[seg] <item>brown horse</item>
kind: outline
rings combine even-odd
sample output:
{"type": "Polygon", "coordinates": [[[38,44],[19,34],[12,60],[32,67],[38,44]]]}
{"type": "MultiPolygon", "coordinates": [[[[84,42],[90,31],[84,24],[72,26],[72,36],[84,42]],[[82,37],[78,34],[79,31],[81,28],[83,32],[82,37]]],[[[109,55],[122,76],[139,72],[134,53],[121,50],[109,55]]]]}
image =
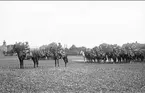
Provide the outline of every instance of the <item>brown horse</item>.
{"type": "Polygon", "coordinates": [[[34,65],[34,69],[36,65],[38,67],[39,64],[40,54],[39,50],[34,50],[32,52],[31,50],[29,57],[30,55],[30,57],[33,61],[34,65]]]}
{"type": "Polygon", "coordinates": [[[63,60],[65,64],[65,68],[68,62],[68,59],[66,54],[62,54],[57,52],[54,53],[53,54],[53,58],[55,61],[55,67],[58,66],[59,68],[59,59],[63,59],[63,60]]]}
{"type": "Polygon", "coordinates": [[[28,55],[27,54],[27,53],[22,51],[18,51],[20,52],[17,52],[18,58],[20,62],[20,68],[24,68],[24,61],[26,57],[26,55],[27,55],[27,57],[29,55],[30,59],[31,58],[34,64],[34,69],[37,65],[38,68],[39,62],[39,54],[32,52],[32,55],[30,55],[28,53],[28,55]]]}
{"type": "Polygon", "coordinates": [[[26,50],[24,45],[18,44],[14,44],[13,49],[14,53],[17,53],[18,58],[20,62],[20,68],[24,68],[24,61],[26,58],[26,56],[28,56],[33,60],[34,64],[34,69],[36,64],[38,68],[38,63],[39,59],[40,55],[39,57],[40,54],[38,50],[34,50],[28,53],[26,50]]]}
{"type": "Polygon", "coordinates": [[[20,68],[24,68],[24,64],[23,63],[25,62],[23,62],[26,56],[26,53],[22,51],[18,51],[20,52],[17,52],[18,58],[20,62],[20,68]]]}

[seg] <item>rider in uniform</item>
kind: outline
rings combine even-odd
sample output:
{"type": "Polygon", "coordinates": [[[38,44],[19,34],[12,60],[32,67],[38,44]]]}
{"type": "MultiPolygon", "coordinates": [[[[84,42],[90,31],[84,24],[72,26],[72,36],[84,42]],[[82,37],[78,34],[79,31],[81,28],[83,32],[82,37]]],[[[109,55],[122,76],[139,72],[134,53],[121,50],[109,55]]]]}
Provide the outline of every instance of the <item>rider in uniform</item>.
{"type": "Polygon", "coordinates": [[[65,52],[63,48],[62,47],[61,43],[58,43],[58,53],[62,54],[60,55],[65,55],[65,52]]]}

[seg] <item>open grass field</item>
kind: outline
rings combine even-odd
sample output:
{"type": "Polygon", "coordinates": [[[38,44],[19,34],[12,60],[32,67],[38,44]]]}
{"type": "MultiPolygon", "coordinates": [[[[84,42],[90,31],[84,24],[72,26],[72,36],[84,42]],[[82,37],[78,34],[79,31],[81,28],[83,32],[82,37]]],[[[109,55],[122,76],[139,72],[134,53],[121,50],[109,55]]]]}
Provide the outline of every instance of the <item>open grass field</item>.
{"type": "Polygon", "coordinates": [[[82,60],[82,58],[81,57],[73,56],[69,56],[69,62],[66,68],[64,66],[64,62],[60,60],[60,67],[54,67],[54,61],[52,60],[41,60],[39,63],[39,67],[37,68],[33,68],[33,62],[30,60],[25,60],[24,62],[25,66],[24,69],[19,69],[19,62],[17,58],[15,57],[11,57],[1,58],[0,61],[0,93],[145,93],[145,64],[144,62],[140,63],[136,63],[112,64],[106,64],[90,63],[86,63],[78,61],[72,61],[75,60],[82,60]]]}

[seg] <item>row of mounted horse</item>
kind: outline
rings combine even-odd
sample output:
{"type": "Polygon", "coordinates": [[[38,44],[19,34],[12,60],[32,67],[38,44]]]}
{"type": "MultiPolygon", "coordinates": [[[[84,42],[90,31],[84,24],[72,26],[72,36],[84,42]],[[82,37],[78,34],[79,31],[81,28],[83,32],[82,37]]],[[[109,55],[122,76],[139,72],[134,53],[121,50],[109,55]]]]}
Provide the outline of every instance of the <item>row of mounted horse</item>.
{"type": "Polygon", "coordinates": [[[34,69],[36,66],[37,68],[39,64],[39,60],[42,58],[51,57],[55,62],[55,67],[58,66],[59,66],[59,61],[61,58],[64,62],[65,64],[65,68],[68,62],[68,59],[66,54],[59,52],[61,51],[54,50],[56,51],[51,51],[51,56],[50,53],[48,53],[42,54],[42,53],[39,49],[35,49],[27,51],[27,50],[23,48],[22,50],[22,46],[18,45],[15,44],[13,47],[13,51],[17,54],[20,64],[20,68],[24,68],[24,60],[26,60],[26,57],[30,57],[28,58],[32,60],[34,64],[34,69]]]}
{"type": "Polygon", "coordinates": [[[124,62],[139,61],[144,61],[145,57],[145,52],[141,50],[132,51],[130,50],[124,50],[122,49],[110,51],[109,52],[97,51],[93,49],[92,49],[88,51],[82,51],[81,50],[80,55],[81,53],[84,58],[84,61],[91,62],[108,62],[106,61],[111,62],[115,62],[113,63],[120,62],[124,62]]]}

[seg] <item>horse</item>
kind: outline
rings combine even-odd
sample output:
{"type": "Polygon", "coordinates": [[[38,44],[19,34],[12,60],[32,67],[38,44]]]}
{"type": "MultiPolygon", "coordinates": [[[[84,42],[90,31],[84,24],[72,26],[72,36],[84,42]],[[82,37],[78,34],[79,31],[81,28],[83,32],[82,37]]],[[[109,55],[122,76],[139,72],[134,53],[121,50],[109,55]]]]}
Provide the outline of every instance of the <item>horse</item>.
{"type": "Polygon", "coordinates": [[[27,52],[25,49],[20,49],[23,47],[20,45],[15,45],[13,46],[13,50],[16,54],[17,53],[18,58],[20,62],[20,68],[22,68],[23,70],[24,66],[24,61],[28,55],[33,61],[34,63],[34,69],[36,64],[38,68],[38,62],[40,55],[39,51],[37,50],[38,51],[35,50],[27,52]]]}
{"type": "Polygon", "coordinates": [[[84,60],[85,63],[86,61],[85,53],[82,51],[80,51],[80,53],[82,56],[84,60]]]}
{"type": "Polygon", "coordinates": [[[68,62],[68,58],[66,54],[67,53],[59,53],[57,54],[61,57],[59,58],[62,59],[65,63],[65,68],[68,62]]]}
{"type": "Polygon", "coordinates": [[[29,52],[31,53],[29,55],[31,59],[32,59],[34,64],[34,69],[37,65],[37,68],[39,64],[39,60],[41,56],[40,52],[38,50],[34,50],[29,52]]]}
{"type": "Polygon", "coordinates": [[[23,62],[26,56],[26,53],[22,51],[18,51],[20,52],[17,52],[18,58],[20,62],[20,68],[24,68],[24,62],[23,62]]]}
{"type": "Polygon", "coordinates": [[[59,68],[59,59],[62,59],[64,61],[65,65],[65,68],[68,62],[68,58],[66,54],[66,53],[59,51],[54,51],[56,52],[52,52],[52,57],[55,61],[55,67],[58,66],[59,68]]]}

